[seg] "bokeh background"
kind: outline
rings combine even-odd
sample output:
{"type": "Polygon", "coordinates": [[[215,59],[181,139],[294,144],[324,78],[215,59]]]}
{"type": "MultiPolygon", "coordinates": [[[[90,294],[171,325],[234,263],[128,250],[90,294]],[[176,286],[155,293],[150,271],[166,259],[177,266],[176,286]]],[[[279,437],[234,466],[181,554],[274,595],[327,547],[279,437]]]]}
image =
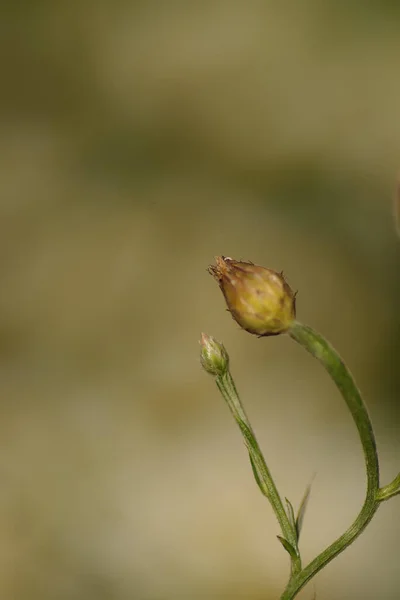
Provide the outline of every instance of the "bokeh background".
{"type": "MultiPolygon", "coordinates": [[[[1,7],[0,176],[0,597],[6,600],[270,600],[278,598],[287,579],[287,557],[275,538],[279,531],[270,508],[255,485],[240,436],[210,377],[200,370],[198,340],[202,330],[223,340],[230,353],[233,373],[280,490],[297,506],[309,481],[315,476],[301,543],[305,561],[311,560],[352,522],[362,502],[365,484],[363,460],[356,430],[337,391],[319,365],[285,336],[259,340],[239,330],[226,312],[222,296],[205,269],[215,255],[224,254],[282,270],[298,293],[298,317],[324,333],[345,357],[365,395],[376,430],[385,484],[397,474],[400,465],[399,278],[400,241],[394,226],[392,198],[400,162],[400,5],[395,1],[319,0],[276,2],[267,0],[7,1],[1,7]]],[[[399,599],[400,505],[396,498],[383,506],[363,536],[319,575],[300,597],[346,600],[399,599]]]]}

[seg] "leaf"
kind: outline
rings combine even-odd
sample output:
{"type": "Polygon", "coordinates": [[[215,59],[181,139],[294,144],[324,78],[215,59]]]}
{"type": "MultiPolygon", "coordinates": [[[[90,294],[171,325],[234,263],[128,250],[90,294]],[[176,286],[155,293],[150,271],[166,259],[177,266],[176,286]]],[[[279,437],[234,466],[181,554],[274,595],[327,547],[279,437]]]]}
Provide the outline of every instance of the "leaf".
{"type": "Polygon", "coordinates": [[[285,499],[287,507],[287,510],[289,521],[292,526],[293,530],[296,534],[297,537],[297,531],[296,520],[294,514],[294,510],[292,505],[290,501],[286,498],[285,499]]]}
{"type": "Polygon", "coordinates": [[[304,518],[310,495],[312,482],[307,486],[307,487],[303,496],[298,512],[295,525],[297,535],[297,539],[299,539],[300,534],[302,527],[304,518]]]}
{"type": "Polygon", "coordinates": [[[281,536],[278,535],[277,537],[287,552],[288,552],[292,559],[296,559],[298,556],[296,549],[290,544],[290,542],[281,536]]]}
{"type": "Polygon", "coordinates": [[[252,432],[250,429],[242,419],[237,416],[235,416],[235,418],[238,424],[242,434],[245,441],[245,443],[249,451],[257,451],[257,445],[252,432]]]}
{"type": "Polygon", "coordinates": [[[242,435],[245,440],[246,445],[249,446],[249,441],[251,438],[251,433],[249,428],[240,417],[237,413],[233,413],[233,415],[241,431],[242,435]]]}
{"type": "Polygon", "coordinates": [[[255,479],[258,486],[260,490],[263,495],[268,497],[260,477],[258,473],[257,468],[252,457],[252,455],[250,451],[249,452],[249,456],[253,473],[255,479]]]}
{"type": "Polygon", "coordinates": [[[257,467],[256,462],[256,458],[259,454],[259,450],[253,434],[249,427],[238,417],[235,417],[237,422],[239,426],[245,442],[249,455],[254,477],[259,488],[264,496],[269,497],[267,488],[257,467]]]}

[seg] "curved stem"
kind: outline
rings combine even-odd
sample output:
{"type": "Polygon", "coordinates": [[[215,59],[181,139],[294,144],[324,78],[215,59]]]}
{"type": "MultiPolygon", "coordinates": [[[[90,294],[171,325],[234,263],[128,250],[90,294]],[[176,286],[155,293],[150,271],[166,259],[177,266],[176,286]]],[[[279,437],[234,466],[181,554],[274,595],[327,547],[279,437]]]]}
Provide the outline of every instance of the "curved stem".
{"type": "Polygon", "coordinates": [[[366,408],[359,391],[349,371],[338,354],[324,338],[312,329],[294,321],[289,331],[290,336],[321,362],[339,389],[351,413],[358,430],[364,453],[367,478],[367,488],[365,500],[361,510],[354,522],[345,533],[334,542],[299,573],[292,577],[286,589],[281,597],[281,600],[292,600],[310,579],[328,563],[351,544],[362,532],[370,521],[378,508],[380,501],[378,497],[379,485],[379,466],[375,440],[371,422],[366,408]]]}
{"type": "Polygon", "coordinates": [[[215,377],[217,385],[220,391],[240,428],[248,450],[257,482],[262,492],[268,499],[272,507],[280,526],[283,536],[289,543],[292,548],[296,551],[291,554],[292,567],[292,575],[301,571],[301,560],[297,550],[297,541],[296,534],[290,522],[271,474],[262,453],[253,430],[242,405],[233,379],[228,369],[223,375],[219,375],[215,377]]]}

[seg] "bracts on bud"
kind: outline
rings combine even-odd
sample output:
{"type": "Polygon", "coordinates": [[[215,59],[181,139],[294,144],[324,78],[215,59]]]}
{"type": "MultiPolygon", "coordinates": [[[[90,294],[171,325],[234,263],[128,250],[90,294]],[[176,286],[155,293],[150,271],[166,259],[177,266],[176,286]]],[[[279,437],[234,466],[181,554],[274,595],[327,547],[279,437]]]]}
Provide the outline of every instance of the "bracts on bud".
{"type": "Polygon", "coordinates": [[[250,333],[260,336],[278,335],[287,331],[295,319],[295,294],[285,280],[283,274],[248,262],[236,261],[230,258],[221,256],[216,258],[216,265],[211,265],[208,270],[218,283],[224,296],[231,315],[242,328],[250,333]]]}
{"type": "Polygon", "coordinates": [[[229,365],[229,356],[224,346],[214,338],[202,332],[200,343],[200,362],[205,371],[214,376],[222,376],[228,371],[229,365]]]}

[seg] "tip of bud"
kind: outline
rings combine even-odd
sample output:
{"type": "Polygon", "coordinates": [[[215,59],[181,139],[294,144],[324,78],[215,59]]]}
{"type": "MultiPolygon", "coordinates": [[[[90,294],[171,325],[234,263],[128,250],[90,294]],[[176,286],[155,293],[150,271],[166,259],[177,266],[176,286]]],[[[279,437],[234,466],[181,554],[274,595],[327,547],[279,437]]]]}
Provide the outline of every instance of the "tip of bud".
{"type": "Polygon", "coordinates": [[[218,283],[224,295],[228,308],[236,322],[244,329],[253,334],[260,336],[277,335],[288,330],[295,318],[295,294],[284,279],[283,274],[248,262],[237,261],[228,257],[221,256],[215,258],[216,264],[209,266],[208,271],[218,283]]]}
{"type": "Polygon", "coordinates": [[[224,346],[214,338],[202,332],[200,342],[200,358],[201,364],[205,371],[212,375],[217,376],[223,375],[228,370],[229,362],[229,357],[224,346]]]}

